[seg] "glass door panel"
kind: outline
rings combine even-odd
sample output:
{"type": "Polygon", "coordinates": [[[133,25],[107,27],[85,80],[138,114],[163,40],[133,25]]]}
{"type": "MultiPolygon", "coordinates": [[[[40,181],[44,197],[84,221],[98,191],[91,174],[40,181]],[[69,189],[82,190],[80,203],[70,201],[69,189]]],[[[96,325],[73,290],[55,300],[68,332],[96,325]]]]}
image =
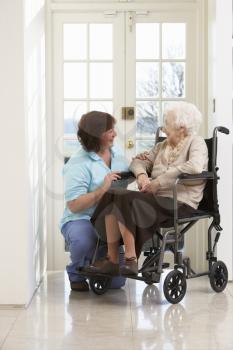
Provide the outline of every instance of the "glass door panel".
{"type": "Polygon", "coordinates": [[[136,26],[136,58],[139,59],[158,59],[159,57],[159,52],[160,48],[159,41],[160,31],[159,24],[157,23],[137,23],[136,26]]]}
{"type": "Polygon", "coordinates": [[[162,58],[165,59],[185,59],[186,57],[186,24],[184,23],[163,23],[162,26],[162,58]]]}
{"type": "Polygon", "coordinates": [[[86,63],[77,63],[71,62],[73,63],[64,62],[64,97],[65,99],[86,98],[87,96],[87,67],[86,63]]]}
{"type": "Polygon", "coordinates": [[[113,64],[104,62],[105,63],[90,63],[90,67],[89,71],[90,81],[89,86],[90,94],[90,98],[94,99],[98,98],[103,99],[109,98],[107,99],[112,99],[113,95],[113,64]]]}
{"type": "Polygon", "coordinates": [[[159,97],[159,64],[155,62],[137,62],[136,65],[136,98],[153,98],[159,97]]]}
{"type": "Polygon", "coordinates": [[[155,134],[155,130],[157,130],[159,119],[160,112],[159,109],[159,102],[155,101],[147,101],[143,102],[136,102],[136,126],[137,124],[136,131],[136,138],[140,138],[149,137],[153,134],[154,135],[155,134]]]}
{"type": "Polygon", "coordinates": [[[87,26],[86,24],[70,23],[66,23],[63,27],[63,54],[64,60],[85,60],[87,57],[87,26]]]}
{"type": "Polygon", "coordinates": [[[162,99],[165,98],[185,98],[185,63],[165,62],[167,63],[162,63],[162,99]]]}
{"type": "Polygon", "coordinates": [[[90,59],[93,60],[112,60],[113,56],[113,26],[112,24],[108,24],[104,23],[106,24],[90,24],[89,27],[90,34],[89,45],[90,59]]]}

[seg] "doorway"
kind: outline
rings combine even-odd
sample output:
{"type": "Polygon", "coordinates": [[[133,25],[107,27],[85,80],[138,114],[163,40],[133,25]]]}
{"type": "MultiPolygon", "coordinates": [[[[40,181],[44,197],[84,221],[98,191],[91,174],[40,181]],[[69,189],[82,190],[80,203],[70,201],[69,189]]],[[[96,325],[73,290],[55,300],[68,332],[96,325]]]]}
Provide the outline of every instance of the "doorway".
{"type": "Polygon", "coordinates": [[[83,113],[94,109],[108,112],[114,115],[117,120],[117,137],[116,142],[124,150],[125,156],[129,162],[136,153],[149,149],[153,146],[157,127],[162,125],[163,108],[169,101],[186,100],[198,104],[198,93],[201,89],[197,82],[197,74],[199,63],[196,53],[199,49],[197,30],[196,13],[191,6],[181,11],[164,10],[152,8],[145,10],[114,9],[110,11],[87,11],[71,13],[66,11],[62,12],[54,12],[52,18],[52,39],[53,47],[52,51],[53,119],[51,134],[53,148],[50,152],[53,165],[50,177],[50,191],[52,199],[50,203],[52,240],[51,239],[52,269],[63,269],[69,259],[69,255],[66,251],[63,239],[59,231],[58,224],[64,208],[62,170],[65,160],[80,147],[76,138],[76,131],[78,120],[83,113]]]}

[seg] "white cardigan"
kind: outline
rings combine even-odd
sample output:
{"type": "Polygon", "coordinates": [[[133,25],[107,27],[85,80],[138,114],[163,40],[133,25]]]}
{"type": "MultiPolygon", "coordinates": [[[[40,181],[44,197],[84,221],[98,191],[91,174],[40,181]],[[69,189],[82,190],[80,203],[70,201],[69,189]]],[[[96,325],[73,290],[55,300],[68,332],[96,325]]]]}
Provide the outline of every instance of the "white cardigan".
{"type": "MultiPolygon", "coordinates": [[[[202,137],[196,135],[188,136],[180,153],[173,163],[172,162],[169,166],[165,155],[165,151],[167,144],[166,140],[160,143],[157,143],[150,151],[148,156],[149,160],[144,160],[134,159],[130,165],[130,169],[134,174],[136,176],[141,173],[151,172],[152,182],[154,178],[159,180],[161,187],[155,195],[167,197],[173,197],[173,186],[178,175],[182,173],[193,174],[198,174],[208,169],[208,150],[205,142],[202,137]]],[[[177,185],[177,197],[178,201],[185,203],[196,209],[203,196],[203,192],[205,185],[205,181],[201,180],[177,185]]]]}

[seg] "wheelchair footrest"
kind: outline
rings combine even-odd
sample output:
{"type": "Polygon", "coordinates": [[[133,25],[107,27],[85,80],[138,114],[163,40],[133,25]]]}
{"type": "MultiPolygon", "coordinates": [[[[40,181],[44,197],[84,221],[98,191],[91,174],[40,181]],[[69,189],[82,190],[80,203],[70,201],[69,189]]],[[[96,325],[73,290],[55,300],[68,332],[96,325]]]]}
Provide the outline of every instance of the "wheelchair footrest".
{"type": "MultiPolygon", "coordinates": [[[[156,265],[154,266],[148,266],[148,267],[143,269],[143,268],[142,266],[142,271],[146,273],[147,272],[157,272],[157,268],[158,266],[156,265]]],[[[163,263],[162,264],[162,269],[164,269],[169,268],[170,264],[166,262],[165,262],[163,263]]],[[[141,272],[141,270],[138,271],[141,272]]]]}
{"type": "Polygon", "coordinates": [[[102,273],[93,272],[89,271],[86,271],[81,268],[78,269],[78,270],[81,276],[82,275],[83,275],[87,277],[99,277],[108,278],[119,277],[120,275],[113,276],[113,275],[102,273]]]}

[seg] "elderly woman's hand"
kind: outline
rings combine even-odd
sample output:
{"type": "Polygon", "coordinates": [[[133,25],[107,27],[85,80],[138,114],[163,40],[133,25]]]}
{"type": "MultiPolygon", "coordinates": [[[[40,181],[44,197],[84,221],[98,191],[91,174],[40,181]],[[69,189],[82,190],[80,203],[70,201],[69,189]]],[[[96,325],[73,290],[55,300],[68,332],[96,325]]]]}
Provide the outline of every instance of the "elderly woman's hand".
{"type": "Polygon", "coordinates": [[[147,157],[149,156],[149,152],[145,151],[145,152],[137,154],[136,156],[132,158],[132,160],[136,159],[143,160],[151,160],[147,157]]]}
{"type": "Polygon", "coordinates": [[[147,175],[145,174],[139,174],[139,176],[137,178],[137,184],[140,191],[144,186],[145,186],[150,183],[150,181],[147,175]]]}
{"type": "Polygon", "coordinates": [[[143,186],[140,190],[141,192],[154,193],[154,194],[157,193],[160,188],[160,184],[158,180],[156,179],[157,180],[153,180],[143,186]]]}

